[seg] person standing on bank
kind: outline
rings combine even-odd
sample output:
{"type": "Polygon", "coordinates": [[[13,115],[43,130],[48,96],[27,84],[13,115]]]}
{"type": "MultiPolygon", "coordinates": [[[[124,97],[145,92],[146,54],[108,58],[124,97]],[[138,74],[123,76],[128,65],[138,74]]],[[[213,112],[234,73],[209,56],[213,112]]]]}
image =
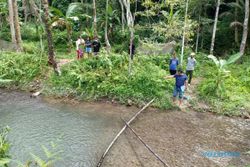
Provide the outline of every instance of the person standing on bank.
{"type": "Polygon", "coordinates": [[[181,106],[183,99],[185,90],[187,89],[187,81],[186,83],[187,78],[186,74],[184,74],[182,69],[180,68],[179,68],[176,74],[164,77],[166,78],[164,79],[168,79],[175,78],[175,82],[173,94],[173,101],[175,102],[178,97],[179,100],[179,106],[181,106]]]}
{"type": "Polygon", "coordinates": [[[186,74],[188,77],[188,85],[190,85],[192,80],[193,74],[194,68],[195,70],[196,63],[196,59],[193,57],[195,57],[195,53],[193,51],[190,55],[190,57],[188,57],[188,60],[186,68],[186,74]]]}
{"type": "Polygon", "coordinates": [[[98,37],[95,37],[95,38],[92,44],[93,44],[93,50],[94,56],[97,56],[100,50],[101,45],[98,39],[98,37]]]}
{"type": "Polygon", "coordinates": [[[84,54],[84,50],[83,52],[84,48],[85,42],[83,38],[80,36],[79,36],[76,42],[76,47],[77,55],[77,59],[79,59],[83,58],[84,54]]]}
{"type": "Polygon", "coordinates": [[[179,64],[178,58],[176,56],[176,52],[173,52],[173,55],[171,59],[170,58],[169,67],[169,71],[171,75],[175,75],[177,71],[177,68],[179,64]]]}
{"type": "Polygon", "coordinates": [[[89,56],[92,52],[92,43],[90,37],[87,37],[86,41],[85,42],[85,46],[86,46],[85,50],[88,55],[89,58],[89,56]]]}

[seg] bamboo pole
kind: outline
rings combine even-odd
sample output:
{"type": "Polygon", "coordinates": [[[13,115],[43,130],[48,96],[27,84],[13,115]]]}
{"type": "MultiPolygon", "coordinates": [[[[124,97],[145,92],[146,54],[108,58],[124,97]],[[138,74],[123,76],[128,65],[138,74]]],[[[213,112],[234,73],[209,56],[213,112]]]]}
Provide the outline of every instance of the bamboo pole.
{"type": "Polygon", "coordinates": [[[169,167],[169,165],[166,165],[168,164],[164,162],[161,157],[160,157],[150,148],[151,147],[147,145],[142,139],[138,134],[137,136],[137,134],[134,130],[126,121],[122,119],[126,125],[134,134],[146,148],[164,165],[164,167],[169,167]]]}
{"type": "MultiPolygon", "coordinates": [[[[104,159],[109,151],[113,145],[117,140],[122,133],[124,132],[127,127],[127,125],[125,125],[115,137],[111,142],[110,144],[105,151],[99,161],[97,165],[97,167],[100,167],[102,164],[104,159]]],[[[129,124],[143,111],[156,99],[153,99],[147,104],[139,111],[126,123],[129,124]]]]}

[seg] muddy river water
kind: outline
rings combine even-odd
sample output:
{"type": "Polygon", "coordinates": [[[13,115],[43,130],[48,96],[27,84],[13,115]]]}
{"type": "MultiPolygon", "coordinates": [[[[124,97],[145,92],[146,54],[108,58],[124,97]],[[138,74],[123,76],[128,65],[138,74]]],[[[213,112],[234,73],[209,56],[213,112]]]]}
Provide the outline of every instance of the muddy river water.
{"type": "MultiPolygon", "coordinates": [[[[31,153],[45,160],[46,158],[43,148],[43,145],[51,151],[59,152],[60,159],[52,166],[59,167],[94,167],[105,149],[110,142],[123,125],[121,118],[128,120],[138,109],[137,108],[120,106],[103,103],[71,103],[67,103],[50,99],[36,98],[30,98],[28,94],[20,92],[10,92],[0,89],[0,128],[8,125],[11,129],[8,138],[11,144],[11,148],[10,152],[12,157],[11,167],[16,167],[18,162],[24,163],[32,159],[31,153]],[[51,148],[51,141],[56,145],[55,149],[51,148]]],[[[171,167],[180,166],[202,166],[206,167],[215,166],[223,167],[232,165],[245,167],[250,164],[250,121],[238,118],[230,118],[209,113],[202,113],[190,111],[181,112],[177,111],[161,111],[150,109],[141,114],[132,125],[139,134],[171,167]],[[241,156],[233,157],[206,157],[200,153],[220,152],[220,151],[238,152],[241,156]]],[[[126,130],[125,134],[121,136],[105,160],[103,166],[106,167],[162,167],[161,163],[155,159],[135,137],[130,131],[126,130]]]]}
{"type": "Polygon", "coordinates": [[[59,156],[62,160],[56,162],[55,166],[62,167],[84,167],[95,166],[103,151],[112,138],[115,132],[119,131],[121,124],[119,117],[119,115],[113,113],[123,109],[116,106],[112,108],[108,105],[103,104],[101,105],[91,104],[71,105],[63,103],[49,103],[40,98],[34,99],[30,98],[29,94],[14,92],[7,92],[0,89],[0,127],[9,126],[11,129],[8,138],[11,144],[11,153],[13,161],[11,166],[18,166],[14,161],[18,161],[23,163],[32,160],[31,154],[37,155],[43,159],[47,159],[42,148],[44,146],[51,151],[60,152],[59,156]],[[52,141],[56,147],[55,149],[50,146],[52,141]]]}

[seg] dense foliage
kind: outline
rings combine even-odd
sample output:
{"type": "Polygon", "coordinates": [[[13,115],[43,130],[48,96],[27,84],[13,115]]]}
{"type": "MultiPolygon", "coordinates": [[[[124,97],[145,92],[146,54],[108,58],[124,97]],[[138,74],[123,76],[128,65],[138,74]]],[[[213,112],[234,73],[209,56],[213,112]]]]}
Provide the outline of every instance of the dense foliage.
{"type": "Polygon", "coordinates": [[[0,129],[0,167],[7,167],[7,165],[10,161],[10,157],[9,153],[10,145],[8,141],[7,140],[7,135],[9,131],[9,129],[7,126],[6,128],[0,129]]]}
{"type": "Polygon", "coordinates": [[[126,104],[129,99],[136,104],[142,104],[154,98],[156,98],[155,106],[163,108],[167,108],[171,107],[169,99],[166,95],[170,96],[172,91],[171,82],[166,82],[163,78],[167,73],[159,67],[153,57],[145,57],[143,56],[136,58],[133,64],[133,73],[130,77],[128,74],[128,58],[124,55],[113,54],[111,55],[103,54],[96,58],[91,58],[73,62],[62,69],[62,76],[58,77],[57,75],[53,75],[49,83],[49,87],[48,91],[54,94],[65,96],[77,96],[84,99],[95,99],[106,98],[115,100],[126,104]]]}
{"type": "MultiPolygon", "coordinates": [[[[217,65],[207,58],[204,64],[204,69],[201,74],[203,78],[198,88],[199,94],[201,97],[201,99],[205,99],[211,105],[214,107],[213,111],[223,114],[232,116],[233,115],[241,115],[246,112],[249,112],[250,108],[248,101],[250,97],[249,76],[249,69],[246,68],[249,66],[249,61],[244,62],[246,63],[240,64],[236,63],[227,67],[222,67],[217,65]]],[[[219,60],[223,63],[228,63],[234,58],[238,55],[234,55],[228,60],[219,60]]]]}
{"type": "MultiPolygon", "coordinates": [[[[43,72],[47,67],[45,66],[46,64],[45,58],[41,56],[40,57],[35,55],[19,53],[18,54],[14,53],[13,53],[4,52],[0,53],[0,79],[5,80],[12,80],[8,83],[4,82],[5,87],[6,86],[18,86],[16,87],[25,86],[32,81],[37,77],[41,77],[43,72]]],[[[1,86],[1,81],[0,84],[1,86]]]]}

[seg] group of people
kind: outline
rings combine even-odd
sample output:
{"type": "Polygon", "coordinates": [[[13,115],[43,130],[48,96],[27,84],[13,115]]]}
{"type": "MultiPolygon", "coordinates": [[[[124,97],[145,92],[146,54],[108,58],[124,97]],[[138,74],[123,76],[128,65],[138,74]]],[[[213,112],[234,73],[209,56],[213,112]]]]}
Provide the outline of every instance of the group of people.
{"type": "Polygon", "coordinates": [[[100,50],[101,46],[101,44],[98,38],[99,37],[94,37],[94,38],[92,41],[90,37],[88,37],[84,40],[81,36],[79,36],[76,42],[77,58],[78,59],[80,59],[84,57],[84,51],[88,56],[91,55],[93,52],[94,56],[97,56],[100,50]]]}
{"type": "Polygon", "coordinates": [[[167,76],[166,79],[173,78],[175,78],[176,82],[175,83],[173,95],[174,100],[175,102],[178,95],[179,101],[179,106],[180,104],[181,106],[184,95],[184,93],[187,88],[187,82],[189,86],[190,85],[192,80],[193,74],[196,64],[195,53],[191,53],[189,57],[188,58],[186,68],[186,73],[181,69],[183,68],[178,68],[179,62],[178,57],[177,59],[176,54],[174,51],[173,56],[170,60],[169,64],[169,68],[170,76],[167,76]],[[187,81],[188,79],[188,83],[187,81]]]}

